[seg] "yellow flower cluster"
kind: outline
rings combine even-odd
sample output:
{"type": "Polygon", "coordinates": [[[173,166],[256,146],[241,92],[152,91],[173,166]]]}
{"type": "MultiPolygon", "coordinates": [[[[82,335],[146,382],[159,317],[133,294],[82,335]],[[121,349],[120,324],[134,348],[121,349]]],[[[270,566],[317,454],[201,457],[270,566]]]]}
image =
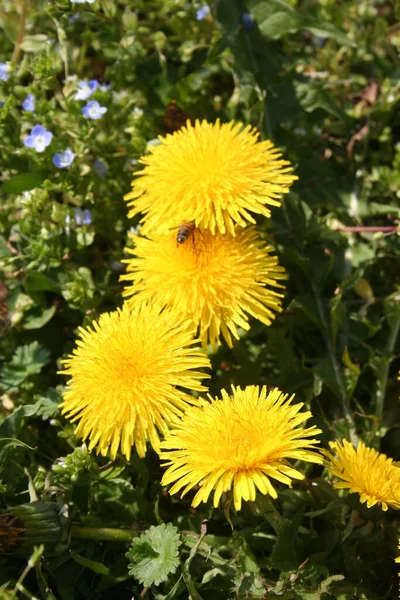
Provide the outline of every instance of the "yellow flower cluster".
{"type": "Polygon", "coordinates": [[[76,349],[63,363],[63,374],[70,376],[61,410],[71,421],[78,421],[76,434],[89,442],[89,448],[114,459],[119,451],[129,460],[133,447],[142,458],[149,441],[167,467],[161,484],[173,484],[170,493],[180,492],[182,496],[195,487],[193,506],[206,501],[214,490],[213,504],[217,507],[224,493],[230,493],[237,511],[244,501],[255,501],[256,490],[276,498],[277,492],[270,480],[291,486],[291,482],[305,477],[289,460],[326,464],[332,474],[343,481],[334,485],[360,494],[362,502],[399,508],[400,489],[399,470],[388,458],[360,444],[356,450],[347,442],[331,444],[339,458],[325,450],[325,458],[317,451],[319,428],[302,426],[312,415],[279,390],[255,386],[222,391],[222,398],[199,398],[192,395],[206,391],[200,380],[209,377],[203,370],[211,365],[205,351],[209,345],[215,350],[223,338],[230,347],[249,326],[250,316],[269,326],[282,307],[284,272],[270,246],[256,235],[254,214],[270,218],[269,206],[279,206],[281,197],[297,177],[271,141],[259,141],[257,130],[241,124],[192,123],[161,139],[140,162],[144,165],[132,185],[133,191],[126,196],[132,217],[142,213],[140,234],[132,235],[133,249],[128,249],[127,270],[120,280],[129,282],[122,296],[128,298],[121,309],[101,316],[87,329],[80,328],[76,349]]]}
{"type": "Polygon", "coordinates": [[[256,222],[252,213],[270,217],[269,205],[280,206],[279,199],[297,178],[292,172],[292,168],[270,141],[259,141],[257,129],[242,124],[198,121],[193,125],[189,123],[172,135],[159,138],[160,144],[150,147],[150,153],[140,160],[144,166],[132,183],[133,191],[126,195],[131,217],[142,214],[140,235],[130,235],[135,249],[127,251],[134,256],[126,260],[128,273],[121,280],[131,282],[124,292],[130,306],[143,297],[177,309],[182,318],[188,317],[198,329],[203,346],[210,344],[215,351],[222,336],[230,347],[239,336],[238,328],[248,330],[250,315],[268,325],[282,309],[283,287],[280,283],[286,276],[270,246],[258,239],[255,229],[245,227],[256,222]]]}

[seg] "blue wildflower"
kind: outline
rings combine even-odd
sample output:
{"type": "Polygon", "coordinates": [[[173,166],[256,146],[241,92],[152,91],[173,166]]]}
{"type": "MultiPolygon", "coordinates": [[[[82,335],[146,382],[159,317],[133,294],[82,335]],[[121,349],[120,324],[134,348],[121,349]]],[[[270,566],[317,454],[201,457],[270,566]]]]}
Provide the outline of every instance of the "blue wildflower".
{"type": "Polygon", "coordinates": [[[200,21],[207,17],[210,13],[210,7],[207,5],[202,5],[196,12],[196,20],[200,21]]]}
{"type": "Polygon", "coordinates": [[[74,208],[74,217],[77,224],[78,225],[89,225],[92,221],[92,215],[89,209],[74,208]]]}
{"type": "Polygon", "coordinates": [[[36,125],[31,131],[29,136],[24,139],[24,144],[26,147],[35,149],[37,153],[43,152],[45,148],[49,145],[52,139],[53,135],[52,133],[46,130],[46,128],[40,125],[36,125]]]}
{"type": "Polygon", "coordinates": [[[91,119],[98,119],[102,117],[105,112],[107,112],[107,108],[100,105],[98,101],[89,101],[86,106],[81,109],[81,111],[83,115],[91,119]]]}
{"type": "Polygon", "coordinates": [[[75,100],[85,100],[89,98],[98,87],[98,80],[91,80],[89,81],[79,81],[77,85],[78,89],[74,97],[75,100]]]}
{"type": "Polygon", "coordinates": [[[69,167],[72,163],[75,157],[75,153],[73,153],[70,149],[66,149],[63,153],[57,153],[53,155],[52,161],[55,166],[59,168],[64,168],[69,167]]]}
{"type": "Polygon", "coordinates": [[[32,112],[34,111],[36,107],[35,104],[35,98],[33,94],[28,94],[25,100],[22,104],[22,106],[25,111],[32,112]]]}
{"type": "Polygon", "coordinates": [[[111,84],[99,84],[98,88],[99,88],[100,91],[104,92],[108,91],[111,87],[111,84]]]}
{"type": "Polygon", "coordinates": [[[248,30],[252,29],[254,26],[254,22],[253,18],[250,13],[245,13],[242,15],[242,19],[243,27],[248,30]]]}
{"type": "Polygon", "coordinates": [[[0,63],[0,80],[3,81],[7,81],[9,77],[10,67],[11,66],[5,63],[0,63]]]}
{"type": "Polygon", "coordinates": [[[105,164],[105,163],[97,159],[96,159],[93,164],[94,169],[98,175],[102,178],[104,178],[105,175],[108,169],[108,168],[105,164]]]}

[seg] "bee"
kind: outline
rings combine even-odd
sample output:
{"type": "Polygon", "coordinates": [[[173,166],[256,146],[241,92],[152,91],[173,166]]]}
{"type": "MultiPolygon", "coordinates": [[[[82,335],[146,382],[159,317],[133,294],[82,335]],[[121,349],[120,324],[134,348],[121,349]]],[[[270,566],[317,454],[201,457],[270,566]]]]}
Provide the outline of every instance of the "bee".
{"type": "Polygon", "coordinates": [[[192,222],[185,222],[180,225],[176,236],[176,240],[177,244],[182,245],[191,235],[194,243],[194,235],[195,225],[194,221],[190,221],[192,222]]]}

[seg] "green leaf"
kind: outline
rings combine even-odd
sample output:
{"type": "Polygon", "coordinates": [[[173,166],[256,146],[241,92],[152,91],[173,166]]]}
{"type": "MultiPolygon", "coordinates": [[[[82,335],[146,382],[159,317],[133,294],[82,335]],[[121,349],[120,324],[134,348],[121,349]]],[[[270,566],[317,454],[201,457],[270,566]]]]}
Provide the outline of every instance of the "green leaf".
{"type": "Polygon", "coordinates": [[[50,355],[49,351],[44,348],[36,341],[30,344],[18,347],[10,363],[5,364],[0,378],[0,382],[7,390],[18,387],[22,383],[30,376],[40,373],[43,366],[49,362],[50,355]]]}
{"type": "Polygon", "coordinates": [[[159,585],[161,582],[166,581],[169,575],[174,573],[179,565],[179,547],[181,543],[178,529],[170,523],[157,526],[151,526],[148,530],[132,541],[130,549],[125,555],[129,560],[129,573],[135,577],[142,584],[146,587],[153,585],[159,585]]]}
{"type": "Polygon", "coordinates": [[[32,271],[28,275],[25,281],[25,288],[27,292],[48,291],[59,292],[60,290],[58,285],[50,280],[47,276],[40,272],[36,272],[32,271]]]}
{"type": "Polygon", "coordinates": [[[274,547],[271,554],[269,563],[271,567],[286,571],[296,569],[299,564],[299,547],[298,532],[303,516],[303,512],[301,511],[294,516],[291,521],[287,521],[278,534],[274,547]]]}
{"type": "Polygon", "coordinates": [[[327,578],[319,585],[319,589],[320,593],[328,593],[329,591],[329,587],[335,582],[344,580],[346,578],[342,575],[338,574],[339,575],[333,575],[327,578]]]}
{"type": "Polygon", "coordinates": [[[10,415],[6,417],[0,425],[0,439],[9,438],[15,438],[17,437],[22,426],[22,421],[25,417],[29,417],[35,415],[38,411],[41,403],[40,401],[33,405],[27,405],[20,407],[16,410],[10,415]]]}
{"type": "Polygon", "coordinates": [[[36,414],[40,406],[40,402],[35,403],[37,404],[23,406],[14,411],[12,414],[5,418],[3,422],[0,425],[0,465],[3,465],[5,457],[7,457],[9,448],[13,446],[19,446],[27,449],[34,450],[34,449],[17,439],[20,432],[23,426],[25,418],[36,414]]]}
{"type": "Polygon", "coordinates": [[[314,367],[313,371],[321,380],[337,397],[341,397],[340,391],[338,388],[338,382],[335,371],[332,361],[328,356],[322,360],[314,367]]]}
{"type": "Polygon", "coordinates": [[[103,564],[99,562],[87,559],[81,556],[74,551],[70,550],[70,554],[74,561],[84,567],[100,575],[107,577],[112,577],[110,569],[103,564]]]}
{"type": "Polygon", "coordinates": [[[347,347],[346,347],[343,353],[342,360],[346,367],[347,367],[344,372],[344,378],[346,390],[346,394],[348,399],[352,397],[354,390],[356,386],[361,373],[361,371],[358,365],[352,362],[347,347]]]}
{"type": "Polygon", "coordinates": [[[310,81],[304,82],[295,81],[294,82],[297,97],[301,105],[306,112],[311,113],[318,109],[324,110],[324,111],[340,120],[349,121],[347,113],[337,106],[330,96],[323,88],[320,84],[317,84],[310,81]]]}
{"type": "Polygon", "coordinates": [[[31,173],[23,173],[16,175],[9,180],[4,183],[1,189],[4,193],[9,194],[21,194],[22,192],[31,190],[36,188],[40,186],[42,182],[41,177],[36,173],[31,173]]]}
{"type": "Polygon", "coordinates": [[[25,35],[23,41],[21,45],[22,51],[30,53],[37,53],[45,48],[49,39],[46,34],[38,34],[34,35],[25,35]]]}
{"type": "Polygon", "coordinates": [[[46,391],[46,396],[40,398],[39,402],[40,406],[37,412],[37,414],[45,420],[52,418],[57,414],[59,409],[59,405],[62,399],[61,394],[54,389],[50,388],[46,391]]]}
{"type": "Polygon", "coordinates": [[[216,13],[217,19],[220,22],[224,29],[226,34],[230,35],[235,32],[240,22],[241,11],[240,2],[237,0],[219,0],[216,13]]]}
{"type": "Polygon", "coordinates": [[[6,239],[1,235],[0,236],[0,258],[8,257],[12,254],[10,248],[8,247],[6,239]]]}
{"type": "Polygon", "coordinates": [[[24,321],[24,328],[28,330],[37,329],[42,328],[45,324],[49,322],[54,315],[56,311],[56,306],[52,306],[42,311],[35,309],[32,314],[28,315],[24,321]]]}
{"type": "Polygon", "coordinates": [[[259,29],[262,35],[271,39],[277,39],[290,32],[294,32],[302,28],[302,19],[300,15],[294,12],[285,11],[281,11],[272,15],[259,24],[259,29]]]}

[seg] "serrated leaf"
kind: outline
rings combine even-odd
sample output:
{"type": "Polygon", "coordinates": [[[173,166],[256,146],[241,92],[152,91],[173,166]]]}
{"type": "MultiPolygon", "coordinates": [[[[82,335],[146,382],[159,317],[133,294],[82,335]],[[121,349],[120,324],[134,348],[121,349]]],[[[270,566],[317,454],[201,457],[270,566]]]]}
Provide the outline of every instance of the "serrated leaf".
{"type": "Polygon", "coordinates": [[[148,530],[132,541],[130,549],[125,556],[130,560],[129,567],[129,573],[135,577],[138,581],[146,587],[153,585],[159,585],[161,582],[166,581],[169,575],[174,573],[179,565],[179,549],[181,542],[178,529],[170,523],[157,526],[151,526],[148,530]]]}
{"type": "Polygon", "coordinates": [[[30,344],[18,347],[10,363],[5,364],[1,375],[0,382],[6,390],[18,387],[22,383],[30,376],[39,373],[45,364],[49,362],[50,355],[49,351],[44,348],[36,341],[30,344]]]}
{"type": "Polygon", "coordinates": [[[59,409],[59,405],[61,401],[61,395],[54,389],[50,388],[46,393],[47,395],[39,399],[40,406],[37,412],[38,416],[40,416],[45,420],[49,419],[53,417],[57,414],[59,409]]]}

